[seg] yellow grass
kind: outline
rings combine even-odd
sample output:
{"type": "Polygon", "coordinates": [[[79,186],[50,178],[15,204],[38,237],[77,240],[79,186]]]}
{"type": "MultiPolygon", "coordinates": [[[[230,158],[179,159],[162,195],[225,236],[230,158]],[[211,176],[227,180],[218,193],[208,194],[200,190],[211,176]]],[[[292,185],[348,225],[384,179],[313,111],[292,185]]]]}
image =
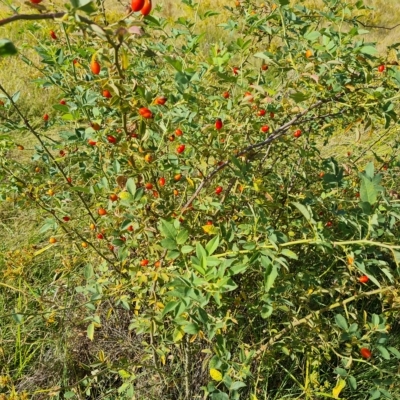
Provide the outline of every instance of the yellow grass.
{"type": "MultiPolygon", "coordinates": [[[[40,73],[34,69],[26,66],[17,56],[0,61],[0,82],[11,92],[21,91],[21,105],[32,116],[41,116],[57,96],[57,91],[53,89],[42,90],[31,84],[31,79],[39,77],[40,73]]],[[[155,8],[161,7],[160,14],[172,21],[180,16],[197,17],[196,27],[199,31],[206,32],[205,43],[213,44],[226,34],[220,29],[215,25],[229,14],[223,7],[227,5],[234,6],[234,0],[198,0],[199,8],[194,10],[177,0],[154,0],[155,8]],[[212,18],[205,22],[198,19],[198,13],[211,9],[221,12],[220,16],[212,18]]],[[[35,52],[20,46],[24,44],[35,45],[51,29],[58,26],[51,22],[39,21],[34,23],[26,22],[20,22],[0,28],[0,37],[10,39],[16,42],[22,54],[30,59],[34,64],[38,64],[38,58],[35,52]],[[39,26],[44,30],[32,32],[23,28],[39,26]]],[[[391,27],[400,21],[400,7],[396,6],[397,0],[366,0],[365,3],[370,6],[375,7],[375,11],[366,11],[363,20],[367,24],[391,27]]],[[[400,27],[389,31],[382,29],[371,29],[370,34],[366,36],[367,40],[377,41],[383,54],[387,45],[396,42],[400,32],[400,27]]],[[[125,1],[105,0],[105,6],[111,20],[115,20],[126,12],[125,1]]],[[[65,2],[64,0],[46,0],[41,4],[45,4],[49,11],[59,10],[65,2]]],[[[13,4],[20,5],[20,13],[36,13],[21,0],[13,0],[13,4]]],[[[10,9],[6,7],[4,3],[0,2],[0,19],[10,14],[10,9]]],[[[320,7],[322,0],[306,0],[302,2],[310,7],[320,7]]],[[[259,3],[268,2],[259,0],[259,3]]]]}

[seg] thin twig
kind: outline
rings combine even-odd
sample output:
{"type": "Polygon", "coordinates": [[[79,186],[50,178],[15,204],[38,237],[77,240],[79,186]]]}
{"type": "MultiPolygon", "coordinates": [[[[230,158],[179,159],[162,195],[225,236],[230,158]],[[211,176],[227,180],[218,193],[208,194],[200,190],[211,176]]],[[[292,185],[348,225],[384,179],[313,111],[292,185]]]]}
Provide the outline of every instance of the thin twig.
{"type": "Polygon", "coordinates": [[[189,356],[190,352],[190,345],[189,336],[185,335],[183,343],[184,357],[184,374],[185,396],[185,400],[189,400],[193,397],[191,397],[190,374],[189,370],[190,364],[190,360],[189,356]]]}
{"type": "MultiPolygon", "coordinates": [[[[39,142],[44,150],[57,168],[63,176],[65,180],[70,187],[73,187],[73,184],[69,180],[66,174],[60,165],[56,160],[53,155],[47,147],[40,136],[32,126],[28,120],[21,111],[14,101],[11,95],[6,91],[4,87],[0,83],[0,89],[7,97],[27,128],[35,137],[39,142]]],[[[77,192],[77,195],[86,209],[90,217],[96,225],[97,221],[86,202],[81,193],[77,192]]]]}
{"type": "Polygon", "coordinates": [[[284,335],[294,328],[307,322],[316,316],[327,311],[330,311],[341,306],[344,306],[348,303],[352,302],[361,298],[370,296],[392,290],[394,289],[391,287],[386,288],[373,290],[368,292],[364,292],[357,295],[355,295],[343,300],[322,308],[322,309],[312,312],[303,318],[299,319],[294,319],[287,327],[283,329],[277,334],[269,339],[268,342],[261,346],[259,350],[258,349],[253,357],[258,358],[266,349],[270,347],[284,335]]]}
{"type": "MultiPolygon", "coordinates": [[[[0,26],[3,26],[12,22],[20,20],[30,21],[37,20],[57,19],[62,17],[68,13],[64,12],[54,12],[56,13],[42,14],[16,14],[10,17],[0,20],[0,26]]],[[[84,17],[79,16],[81,17],[79,18],[84,22],[91,24],[93,23],[93,22],[84,17]]]]}
{"type": "Polygon", "coordinates": [[[271,142],[267,148],[266,152],[260,163],[260,167],[262,166],[268,157],[270,150],[272,146],[272,144],[271,142]]]}
{"type": "Polygon", "coordinates": [[[380,26],[372,25],[368,25],[358,20],[355,20],[364,27],[378,29],[392,30],[400,26],[400,23],[395,25],[395,26],[389,28],[389,27],[380,26]]]}

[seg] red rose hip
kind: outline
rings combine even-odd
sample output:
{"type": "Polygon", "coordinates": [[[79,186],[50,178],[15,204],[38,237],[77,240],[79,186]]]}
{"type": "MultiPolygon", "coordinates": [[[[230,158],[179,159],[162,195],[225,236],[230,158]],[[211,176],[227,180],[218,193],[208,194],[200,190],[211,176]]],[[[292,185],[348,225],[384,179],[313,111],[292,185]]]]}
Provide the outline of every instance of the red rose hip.
{"type": "Polygon", "coordinates": [[[360,355],[361,353],[362,358],[367,359],[371,358],[372,354],[372,353],[369,349],[365,348],[361,348],[360,351],[360,355]]]}

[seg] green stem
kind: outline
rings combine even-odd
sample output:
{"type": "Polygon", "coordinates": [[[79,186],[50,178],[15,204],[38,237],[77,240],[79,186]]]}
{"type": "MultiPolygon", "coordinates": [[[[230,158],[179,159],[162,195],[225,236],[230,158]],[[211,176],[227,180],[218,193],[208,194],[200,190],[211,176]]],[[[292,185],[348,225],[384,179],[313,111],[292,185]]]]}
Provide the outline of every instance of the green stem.
{"type": "MultiPolygon", "coordinates": [[[[371,240],[350,240],[346,241],[338,241],[328,242],[334,246],[364,245],[367,246],[375,246],[385,248],[391,250],[391,251],[400,249],[400,246],[392,245],[384,243],[379,242],[375,242],[371,240]]],[[[279,247],[288,247],[296,245],[306,244],[313,245],[320,245],[324,243],[324,242],[313,239],[303,239],[300,240],[279,244],[279,247]]],[[[256,250],[247,250],[232,251],[214,255],[214,257],[224,257],[230,255],[243,254],[252,253],[256,250]]],[[[257,250],[270,249],[274,249],[277,247],[274,245],[267,245],[265,246],[260,246],[257,250]]]]}

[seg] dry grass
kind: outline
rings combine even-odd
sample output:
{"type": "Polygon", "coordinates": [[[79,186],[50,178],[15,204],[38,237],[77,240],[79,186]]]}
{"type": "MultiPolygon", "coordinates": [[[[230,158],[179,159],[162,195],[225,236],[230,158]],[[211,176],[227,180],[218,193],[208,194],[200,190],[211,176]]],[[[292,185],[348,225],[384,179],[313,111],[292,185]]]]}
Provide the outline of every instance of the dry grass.
{"type": "MultiPolygon", "coordinates": [[[[38,78],[42,75],[39,70],[28,66],[19,58],[14,57],[0,61],[0,82],[5,85],[8,90],[13,93],[21,90],[21,98],[20,103],[30,116],[40,116],[49,111],[49,105],[53,103],[60,93],[54,88],[44,90],[30,83],[32,79],[38,78]]],[[[178,1],[166,0],[155,0],[154,5],[161,7],[161,15],[172,21],[181,16],[195,17],[197,31],[206,33],[204,44],[210,45],[218,41],[225,33],[215,25],[228,14],[223,6],[232,5],[233,0],[206,0],[198,1],[200,7],[194,10],[178,1]],[[206,22],[199,19],[197,14],[213,8],[221,13],[221,15],[210,19],[206,22]]],[[[35,23],[21,22],[0,28],[0,36],[8,38],[16,42],[20,50],[20,54],[32,61],[33,65],[40,67],[39,59],[36,53],[23,44],[38,45],[50,29],[60,29],[55,23],[40,21],[35,23]]],[[[400,8],[396,5],[396,1],[372,0],[365,0],[367,5],[375,8],[375,11],[366,11],[363,19],[367,25],[376,25],[388,27],[394,26],[400,19],[400,8]]],[[[378,42],[378,46],[381,52],[385,52],[386,46],[397,41],[400,30],[400,26],[394,30],[372,29],[365,39],[378,42]]],[[[111,0],[105,0],[105,7],[109,13],[111,20],[115,20],[125,13],[127,1],[111,0]]],[[[60,0],[47,1],[47,6],[50,12],[57,9],[66,1],[60,0]]],[[[20,13],[31,12],[28,6],[21,0],[12,2],[21,7],[20,13]]],[[[0,2],[0,17],[10,16],[10,11],[4,4],[0,2]]],[[[305,0],[305,4],[311,7],[319,7],[322,0],[305,0]]]]}

